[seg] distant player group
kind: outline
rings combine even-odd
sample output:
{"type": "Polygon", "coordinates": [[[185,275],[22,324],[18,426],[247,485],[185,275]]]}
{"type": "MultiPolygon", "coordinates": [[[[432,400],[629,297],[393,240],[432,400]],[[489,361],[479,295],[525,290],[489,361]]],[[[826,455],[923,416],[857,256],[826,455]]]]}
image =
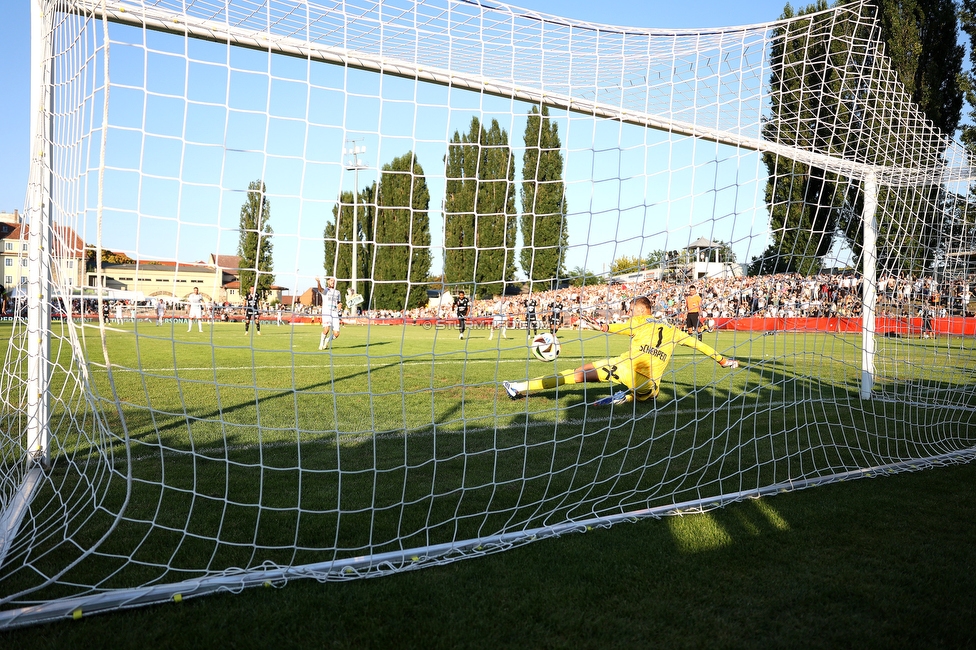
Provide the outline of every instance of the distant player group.
{"type": "MultiPolygon", "coordinates": [[[[188,308],[187,318],[188,326],[187,332],[192,331],[193,323],[197,323],[198,331],[203,332],[204,306],[204,297],[200,292],[198,287],[194,287],[192,292],[187,296],[186,301],[188,308]]],[[[260,301],[253,286],[244,302],[244,331],[246,336],[249,332],[250,324],[254,324],[257,336],[261,334],[261,325],[260,316],[261,310],[260,301]]],[[[165,304],[160,300],[157,304],[157,325],[162,323],[165,313],[165,304]]]]}
{"type": "MultiPolygon", "coordinates": [[[[491,311],[491,328],[489,332],[488,340],[493,340],[495,330],[500,330],[499,338],[509,338],[507,334],[509,322],[516,318],[516,303],[512,301],[505,301],[500,298],[496,298],[491,311]]],[[[539,317],[539,301],[534,297],[530,295],[522,303],[526,336],[531,336],[538,333],[541,321],[539,317]]],[[[548,305],[542,327],[546,328],[554,336],[564,324],[565,306],[561,299],[557,299],[548,305]]],[[[458,324],[459,334],[459,339],[464,339],[467,329],[467,322],[470,317],[471,302],[462,289],[453,301],[453,307],[458,324]]]]}
{"type": "MultiPolygon", "coordinates": [[[[736,369],[739,361],[724,356],[702,341],[701,302],[695,287],[691,286],[685,300],[685,329],[669,323],[662,308],[653,306],[646,296],[632,300],[629,316],[626,321],[607,324],[581,313],[579,319],[579,328],[629,336],[631,341],[628,351],[616,357],[597,360],[574,369],[522,381],[503,381],[502,386],[512,400],[522,399],[532,393],[566,385],[596,382],[623,385],[622,389],[593,403],[598,406],[623,405],[634,401],[645,402],[658,396],[663,376],[677,347],[689,347],[711,358],[724,368],[736,369]]],[[[540,327],[548,328],[548,334],[536,337],[532,344],[546,347],[546,352],[532,351],[538,358],[552,361],[558,355],[559,345],[555,335],[564,324],[565,306],[559,299],[547,305],[544,320],[539,317],[540,303],[534,296],[528,295],[521,304],[526,336],[538,335],[540,327]]],[[[342,296],[336,288],[336,278],[328,277],[323,287],[318,277],[315,282],[321,301],[321,331],[318,350],[326,350],[341,334],[342,296]]],[[[507,338],[508,323],[515,317],[513,302],[497,298],[492,307],[490,341],[499,329],[501,338],[507,338]]],[[[460,291],[452,302],[461,341],[466,337],[472,304],[464,291],[460,291]]],[[[260,335],[260,304],[253,287],[244,303],[245,335],[253,322],[256,334],[260,335]]],[[[188,297],[190,332],[194,319],[202,332],[203,297],[195,287],[188,297]]]]}
{"type": "MultiPolygon", "coordinates": [[[[337,281],[331,277],[326,279],[326,285],[323,289],[320,279],[316,278],[317,290],[322,302],[321,321],[322,326],[318,350],[327,350],[331,342],[339,338],[341,327],[341,314],[343,306],[340,293],[335,287],[337,281]]],[[[256,335],[261,336],[261,307],[260,300],[253,286],[244,301],[244,334],[249,335],[252,324],[256,335]]],[[[192,331],[193,323],[197,323],[198,331],[203,332],[204,304],[204,297],[197,286],[186,298],[187,310],[188,332],[192,331]]],[[[160,300],[157,310],[157,325],[162,322],[165,311],[165,304],[160,300]]],[[[361,300],[357,293],[349,292],[352,298],[361,300]]],[[[278,325],[282,324],[280,310],[278,316],[278,325]]]]}

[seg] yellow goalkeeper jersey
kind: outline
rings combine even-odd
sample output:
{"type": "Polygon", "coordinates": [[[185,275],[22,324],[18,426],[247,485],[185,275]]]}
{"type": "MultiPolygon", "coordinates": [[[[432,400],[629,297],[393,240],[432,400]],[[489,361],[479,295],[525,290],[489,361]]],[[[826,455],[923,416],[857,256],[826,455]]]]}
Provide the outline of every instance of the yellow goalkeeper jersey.
{"type": "Polygon", "coordinates": [[[662,376],[677,346],[681,345],[698,350],[718,362],[723,361],[723,356],[711,347],[668,323],[648,316],[639,316],[622,323],[610,324],[607,332],[632,336],[629,353],[619,357],[631,361],[634,372],[656,380],[662,376]]]}

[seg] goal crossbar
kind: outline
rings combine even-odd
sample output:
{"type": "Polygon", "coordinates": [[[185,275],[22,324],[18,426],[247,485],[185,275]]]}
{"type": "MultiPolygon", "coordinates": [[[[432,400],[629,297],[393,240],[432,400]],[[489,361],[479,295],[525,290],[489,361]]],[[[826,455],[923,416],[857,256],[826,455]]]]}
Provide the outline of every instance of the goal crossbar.
{"type": "MultiPolygon", "coordinates": [[[[896,187],[968,182],[976,179],[976,168],[944,164],[916,167],[882,166],[833,156],[735,132],[645,112],[533,87],[525,83],[515,84],[496,78],[440,68],[427,64],[420,58],[415,62],[380,56],[367,52],[236,26],[229,23],[186,15],[175,15],[172,11],[145,5],[126,9],[124,4],[116,8],[108,8],[99,0],[75,0],[74,6],[85,13],[111,22],[311,60],[434,84],[459,88],[494,96],[611,120],[664,132],[752,151],[771,153],[798,161],[859,182],[872,173],[881,185],[896,187]]],[[[772,23],[752,28],[761,32],[771,29],[772,23]]]]}

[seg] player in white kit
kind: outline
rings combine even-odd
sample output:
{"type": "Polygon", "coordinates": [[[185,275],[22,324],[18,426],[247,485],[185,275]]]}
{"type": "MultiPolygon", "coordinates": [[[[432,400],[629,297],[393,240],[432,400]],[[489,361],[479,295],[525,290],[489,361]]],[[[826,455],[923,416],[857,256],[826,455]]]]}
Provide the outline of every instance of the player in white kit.
{"type": "Polygon", "coordinates": [[[508,314],[506,302],[497,295],[492,307],[492,322],[488,340],[492,340],[495,329],[501,329],[500,338],[509,338],[506,333],[507,329],[508,314]]]}
{"type": "Polygon", "coordinates": [[[336,280],[330,277],[326,281],[326,289],[322,288],[320,281],[316,278],[317,287],[322,299],[322,330],[320,338],[319,350],[327,349],[331,340],[339,338],[341,324],[340,320],[342,305],[340,292],[335,288],[336,280]]]}
{"type": "Polygon", "coordinates": [[[193,292],[187,296],[186,300],[189,306],[188,323],[188,332],[192,330],[192,326],[193,320],[196,320],[200,332],[202,332],[202,327],[203,305],[204,297],[199,292],[199,287],[194,287],[193,292]]]}

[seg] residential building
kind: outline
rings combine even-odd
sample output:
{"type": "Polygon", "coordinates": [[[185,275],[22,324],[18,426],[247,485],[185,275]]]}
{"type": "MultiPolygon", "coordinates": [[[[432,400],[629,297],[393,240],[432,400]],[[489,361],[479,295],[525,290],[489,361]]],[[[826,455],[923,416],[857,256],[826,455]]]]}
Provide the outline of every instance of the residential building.
{"type": "MultiPolygon", "coordinates": [[[[29,263],[29,226],[21,223],[21,217],[16,210],[12,213],[0,213],[0,265],[2,284],[9,292],[27,284],[29,263]]],[[[51,268],[54,281],[69,288],[83,285],[85,243],[71,227],[55,224],[52,233],[51,250],[54,257],[51,268]]]]}

